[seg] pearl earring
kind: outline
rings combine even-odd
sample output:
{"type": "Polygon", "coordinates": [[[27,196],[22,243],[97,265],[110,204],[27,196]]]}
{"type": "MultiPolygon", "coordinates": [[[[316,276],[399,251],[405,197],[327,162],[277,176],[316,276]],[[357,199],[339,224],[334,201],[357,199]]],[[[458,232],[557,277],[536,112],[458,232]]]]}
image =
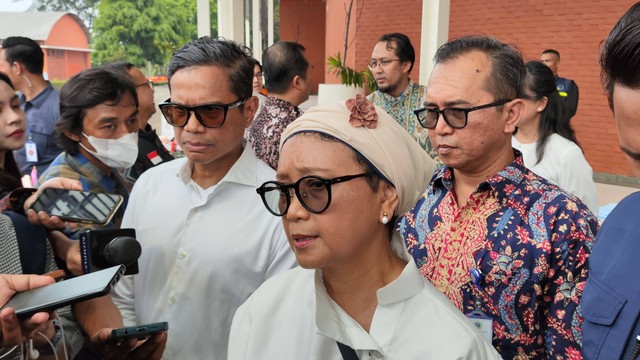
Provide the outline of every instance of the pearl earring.
{"type": "Polygon", "coordinates": [[[383,216],[381,220],[381,223],[385,225],[389,222],[388,214],[385,212],[384,211],[383,216]]]}
{"type": "Polygon", "coordinates": [[[542,108],[538,108],[537,111],[540,112],[542,111],[542,108]]]}

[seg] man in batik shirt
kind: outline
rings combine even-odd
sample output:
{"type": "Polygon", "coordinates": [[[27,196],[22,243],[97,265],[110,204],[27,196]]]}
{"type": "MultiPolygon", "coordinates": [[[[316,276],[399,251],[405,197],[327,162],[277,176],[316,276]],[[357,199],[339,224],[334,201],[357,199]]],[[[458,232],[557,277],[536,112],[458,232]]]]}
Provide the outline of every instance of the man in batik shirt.
{"type": "Polygon", "coordinates": [[[278,164],[280,136],[286,127],[304,112],[297,107],[309,98],[312,87],[312,69],[305,55],[305,48],[298,43],[281,41],[265,50],[262,57],[265,86],[269,95],[261,110],[254,120],[249,131],[249,140],[257,157],[275,169],[278,164]]]}
{"type": "Polygon", "coordinates": [[[521,55],[513,48],[489,37],[466,37],[446,43],[436,52],[435,65],[428,84],[424,110],[419,114],[420,122],[430,129],[430,139],[445,166],[437,171],[430,185],[412,210],[399,220],[399,229],[422,274],[443,292],[456,306],[481,326],[482,330],[505,359],[581,359],[581,317],[578,305],[588,272],[587,261],[598,226],[595,217],[578,198],[567,193],[525,168],[520,153],[511,147],[510,138],[524,110],[524,104],[520,98],[522,77],[525,71],[521,55]]]}
{"type": "Polygon", "coordinates": [[[371,59],[368,66],[374,77],[378,86],[378,90],[367,96],[375,105],[382,108],[388,113],[428,152],[431,157],[435,158],[437,154],[433,149],[429,140],[427,129],[422,128],[417,121],[413,111],[422,107],[424,99],[426,88],[412,82],[409,77],[415,61],[415,54],[414,49],[408,37],[400,33],[382,34],[373,50],[371,59]]]}

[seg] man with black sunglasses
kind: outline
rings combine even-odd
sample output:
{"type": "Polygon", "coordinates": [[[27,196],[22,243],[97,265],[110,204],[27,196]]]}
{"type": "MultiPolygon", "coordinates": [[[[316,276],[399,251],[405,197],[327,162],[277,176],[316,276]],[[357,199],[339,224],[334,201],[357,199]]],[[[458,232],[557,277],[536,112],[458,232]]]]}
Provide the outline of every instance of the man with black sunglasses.
{"type": "Polygon", "coordinates": [[[139,262],[139,274],[124,278],[116,288],[114,298],[127,325],[169,321],[171,330],[165,353],[167,359],[226,359],[229,330],[235,311],[261,283],[276,273],[292,267],[296,264],[279,220],[264,211],[255,190],[260,184],[275,178],[275,172],[256,157],[250,146],[243,141],[244,130],[250,125],[258,105],[258,99],[252,95],[253,60],[248,49],[231,41],[202,37],[187,44],[177,51],[169,64],[168,71],[171,98],[159,105],[166,121],[174,127],[176,138],[186,156],[149,169],[138,180],[132,192],[122,226],[134,229],[143,249],[139,262]]]}
{"type": "Polygon", "coordinates": [[[587,261],[598,227],[596,218],[580,200],[533,173],[524,166],[521,153],[511,147],[511,137],[526,106],[520,99],[525,68],[521,56],[514,48],[489,37],[465,37],[445,43],[435,54],[435,66],[429,80],[423,109],[415,111],[418,122],[429,130],[431,142],[445,166],[437,171],[422,198],[399,222],[400,232],[421,273],[445,294],[457,307],[471,319],[505,359],[524,358],[580,358],[582,319],[578,305],[588,272],[587,261]]]}

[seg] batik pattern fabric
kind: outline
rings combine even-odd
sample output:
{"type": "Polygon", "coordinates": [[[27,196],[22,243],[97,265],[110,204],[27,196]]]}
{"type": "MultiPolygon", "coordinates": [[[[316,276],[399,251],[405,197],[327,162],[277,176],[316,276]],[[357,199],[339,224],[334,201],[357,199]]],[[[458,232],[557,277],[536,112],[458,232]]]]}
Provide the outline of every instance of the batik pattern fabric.
{"type": "Polygon", "coordinates": [[[271,168],[276,169],[279,157],[279,149],[280,137],[285,128],[296,119],[303,114],[303,111],[291,103],[285,100],[273,97],[268,97],[263,107],[252,123],[249,134],[249,140],[257,157],[267,163],[271,168]]]}
{"type": "Polygon", "coordinates": [[[493,319],[493,344],[504,359],[581,359],[581,324],[583,319],[578,306],[588,273],[587,261],[598,227],[597,219],[578,198],[567,193],[525,168],[520,152],[515,151],[516,159],[504,169],[478,186],[463,206],[458,206],[453,186],[454,170],[445,166],[436,171],[431,184],[412,210],[398,220],[398,229],[422,274],[440,290],[466,315],[477,309],[493,319]],[[480,281],[472,283],[470,275],[471,268],[481,271],[480,281]]]}
{"type": "Polygon", "coordinates": [[[408,85],[400,96],[396,97],[379,90],[372,93],[368,96],[369,100],[389,114],[409,133],[432,158],[436,159],[437,155],[430,142],[427,129],[422,127],[418,121],[413,111],[423,107],[426,93],[426,87],[414,83],[410,80],[408,85]]]}

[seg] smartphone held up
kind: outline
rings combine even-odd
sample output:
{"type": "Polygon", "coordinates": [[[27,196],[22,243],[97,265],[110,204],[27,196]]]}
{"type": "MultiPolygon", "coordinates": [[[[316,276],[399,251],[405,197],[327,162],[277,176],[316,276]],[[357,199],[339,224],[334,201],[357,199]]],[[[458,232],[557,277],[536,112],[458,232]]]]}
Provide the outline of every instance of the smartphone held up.
{"type": "Polygon", "coordinates": [[[98,193],[57,188],[44,188],[30,207],[37,212],[43,211],[51,216],[56,216],[65,221],[103,225],[107,225],[123,202],[123,196],[116,194],[98,193]]]}

